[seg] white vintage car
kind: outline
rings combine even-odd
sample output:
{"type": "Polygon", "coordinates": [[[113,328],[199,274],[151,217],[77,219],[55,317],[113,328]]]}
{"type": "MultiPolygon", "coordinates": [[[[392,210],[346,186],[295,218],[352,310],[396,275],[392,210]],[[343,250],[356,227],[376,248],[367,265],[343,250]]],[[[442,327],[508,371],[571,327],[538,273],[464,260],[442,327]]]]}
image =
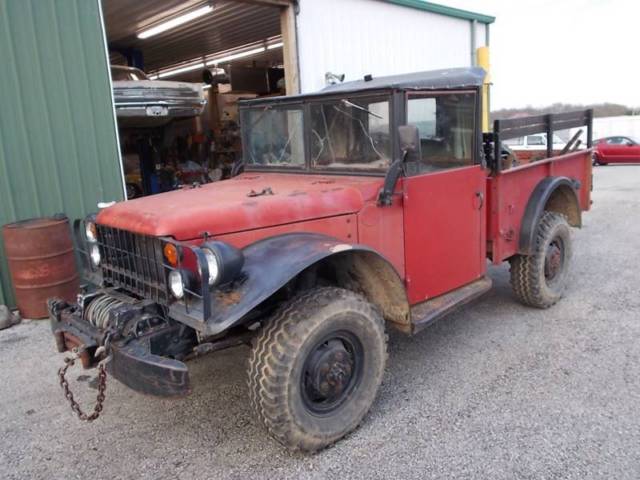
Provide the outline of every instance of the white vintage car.
{"type": "Polygon", "coordinates": [[[200,115],[204,108],[206,102],[201,84],[181,82],[156,80],[150,80],[142,70],[131,67],[111,65],[111,70],[115,107],[120,127],[139,127],[160,126],[176,118],[185,118],[200,115]]]}
{"type": "MultiPolygon", "coordinates": [[[[547,146],[547,137],[545,133],[541,133],[507,140],[503,143],[515,151],[530,151],[528,150],[541,151],[546,150],[547,146]]],[[[556,135],[554,133],[553,138],[553,150],[561,150],[566,146],[566,142],[556,135]]]]}

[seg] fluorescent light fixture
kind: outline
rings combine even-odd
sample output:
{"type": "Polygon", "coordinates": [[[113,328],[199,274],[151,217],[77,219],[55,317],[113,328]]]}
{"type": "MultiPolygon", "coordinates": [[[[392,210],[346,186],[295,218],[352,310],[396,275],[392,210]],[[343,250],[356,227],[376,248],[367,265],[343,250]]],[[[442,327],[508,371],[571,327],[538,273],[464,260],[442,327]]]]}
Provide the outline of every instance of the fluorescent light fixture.
{"type": "Polygon", "coordinates": [[[266,47],[268,48],[266,49],[270,50],[279,48],[283,47],[283,42],[279,42],[277,43],[272,44],[266,47]]]}
{"type": "Polygon", "coordinates": [[[157,75],[158,78],[163,78],[199,69],[204,67],[204,63],[200,62],[200,63],[174,69],[159,72],[157,75]]]}
{"type": "Polygon", "coordinates": [[[264,46],[245,51],[229,55],[208,61],[206,63],[207,66],[219,64],[228,62],[237,59],[246,57],[260,53],[264,52],[266,50],[264,46]]]}
{"type": "Polygon", "coordinates": [[[142,31],[137,34],[137,37],[141,39],[145,39],[179,26],[211,12],[213,9],[213,5],[207,5],[202,7],[159,24],[151,28],[142,31]]]}
{"type": "Polygon", "coordinates": [[[207,84],[203,85],[202,88],[203,90],[207,90],[207,89],[211,88],[211,85],[207,84]]]}

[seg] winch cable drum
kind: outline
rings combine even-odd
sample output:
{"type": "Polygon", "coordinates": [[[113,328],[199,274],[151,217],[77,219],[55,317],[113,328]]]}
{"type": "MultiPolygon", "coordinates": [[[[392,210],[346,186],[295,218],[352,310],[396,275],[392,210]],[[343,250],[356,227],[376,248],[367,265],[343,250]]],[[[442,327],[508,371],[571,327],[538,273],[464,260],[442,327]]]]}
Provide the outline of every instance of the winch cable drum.
{"type": "Polygon", "coordinates": [[[110,312],[113,308],[117,308],[126,304],[122,301],[107,295],[103,295],[91,301],[84,311],[84,320],[101,330],[105,330],[109,326],[110,312]]]}

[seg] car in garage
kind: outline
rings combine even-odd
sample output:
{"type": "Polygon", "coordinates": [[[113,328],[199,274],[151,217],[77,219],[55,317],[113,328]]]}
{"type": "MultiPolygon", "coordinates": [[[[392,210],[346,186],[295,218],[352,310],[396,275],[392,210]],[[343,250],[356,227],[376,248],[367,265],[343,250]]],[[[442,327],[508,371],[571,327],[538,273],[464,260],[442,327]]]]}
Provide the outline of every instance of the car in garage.
{"type": "Polygon", "coordinates": [[[606,165],[610,163],[640,163],[640,144],[630,137],[624,136],[611,136],[598,139],[594,141],[594,164],[599,165],[606,165]]]}
{"type": "Polygon", "coordinates": [[[115,107],[120,127],[143,127],[160,126],[167,123],[176,118],[186,118],[201,115],[206,102],[201,84],[183,82],[152,80],[140,69],[131,67],[111,65],[111,72],[115,107]]]}

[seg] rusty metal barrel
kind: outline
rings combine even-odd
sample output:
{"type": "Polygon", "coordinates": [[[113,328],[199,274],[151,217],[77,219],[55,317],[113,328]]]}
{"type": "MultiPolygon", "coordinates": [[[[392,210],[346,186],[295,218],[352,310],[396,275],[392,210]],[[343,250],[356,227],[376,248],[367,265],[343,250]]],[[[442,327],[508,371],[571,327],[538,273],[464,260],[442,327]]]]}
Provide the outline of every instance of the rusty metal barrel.
{"type": "Polygon", "coordinates": [[[5,250],[16,297],[17,306],[23,318],[39,319],[48,317],[46,302],[48,298],[56,297],[71,301],[75,301],[79,286],[79,280],[69,222],[65,215],[56,215],[52,217],[31,219],[5,225],[2,230],[5,250]]]}

